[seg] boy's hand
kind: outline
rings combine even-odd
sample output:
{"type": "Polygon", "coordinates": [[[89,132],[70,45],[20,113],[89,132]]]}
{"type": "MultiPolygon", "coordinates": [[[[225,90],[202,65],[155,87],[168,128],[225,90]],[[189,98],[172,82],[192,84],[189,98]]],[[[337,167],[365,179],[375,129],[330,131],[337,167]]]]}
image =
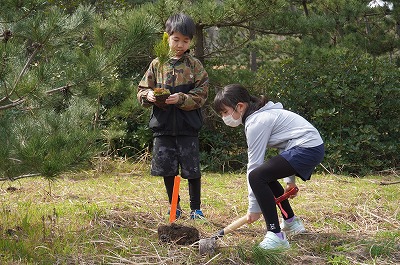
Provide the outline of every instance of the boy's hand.
{"type": "Polygon", "coordinates": [[[249,224],[254,222],[260,218],[261,214],[262,213],[249,213],[251,212],[247,213],[247,221],[249,224]]]}
{"type": "Polygon", "coordinates": [[[177,104],[179,100],[180,96],[179,97],[179,93],[173,93],[175,94],[171,94],[166,100],[165,103],[171,105],[173,104],[177,104]]]}
{"type": "Polygon", "coordinates": [[[147,101],[151,102],[155,102],[156,101],[156,97],[154,95],[154,90],[153,92],[152,90],[148,92],[146,97],[147,101]]]}

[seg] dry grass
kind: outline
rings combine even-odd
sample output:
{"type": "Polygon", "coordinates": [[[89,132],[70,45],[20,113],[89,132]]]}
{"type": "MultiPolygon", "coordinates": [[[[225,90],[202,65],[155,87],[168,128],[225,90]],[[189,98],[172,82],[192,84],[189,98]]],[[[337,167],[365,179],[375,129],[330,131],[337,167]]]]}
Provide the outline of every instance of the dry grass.
{"type": "MultiPolygon", "coordinates": [[[[66,175],[51,184],[51,194],[47,182],[39,178],[25,179],[18,182],[3,183],[0,189],[1,210],[0,221],[0,264],[400,264],[400,203],[399,184],[380,185],[380,181],[399,181],[397,176],[371,176],[363,178],[353,178],[344,176],[314,175],[311,181],[298,183],[301,194],[291,202],[295,211],[304,221],[309,233],[290,238],[291,249],[282,253],[260,251],[255,246],[263,239],[265,224],[261,221],[243,227],[217,241],[218,247],[213,255],[199,255],[197,247],[160,243],[157,234],[157,227],[168,223],[166,195],[161,177],[149,177],[147,168],[129,164],[125,161],[102,161],[101,170],[66,175]]],[[[180,224],[195,226],[200,232],[202,238],[208,237],[246,213],[247,203],[246,181],[243,174],[203,174],[202,206],[208,221],[192,221],[188,219],[188,194],[186,180],[181,182],[181,200],[184,211],[183,219],[176,221],[180,224]]]]}

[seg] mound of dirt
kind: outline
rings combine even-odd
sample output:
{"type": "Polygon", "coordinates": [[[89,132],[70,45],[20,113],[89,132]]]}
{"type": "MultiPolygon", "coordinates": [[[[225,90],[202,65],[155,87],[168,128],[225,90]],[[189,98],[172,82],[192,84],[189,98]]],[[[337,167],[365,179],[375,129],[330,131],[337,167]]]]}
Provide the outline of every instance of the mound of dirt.
{"type": "Polygon", "coordinates": [[[195,228],[191,226],[185,226],[173,223],[171,225],[167,225],[159,226],[158,229],[158,237],[161,242],[171,242],[175,243],[179,245],[188,245],[192,244],[197,241],[199,241],[199,231],[195,228]]]}

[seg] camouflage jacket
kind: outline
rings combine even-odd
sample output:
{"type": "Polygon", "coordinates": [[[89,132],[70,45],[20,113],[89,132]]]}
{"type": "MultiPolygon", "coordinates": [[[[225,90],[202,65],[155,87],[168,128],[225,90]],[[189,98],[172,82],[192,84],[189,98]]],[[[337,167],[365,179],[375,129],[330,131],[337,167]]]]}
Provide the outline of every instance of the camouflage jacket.
{"type": "Polygon", "coordinates": [[[182,135],[197,136],[200,129],[203,124],[203,120],[201,112],[201,108],[206,101],[208,93],[208,75],[200,61],[186,52],[179,60],[170,59],[161,68],[158,58],[154,59],[139,84],[138,89],[137,97],[141,105],[145,107],[153,106],[152,113],[149,124],[154,136],[165,135],[182,135]],[[173,105],[165,105],[161,106],[155,103],[149,102],[146,99],[147,93],[155,88],[161,88],[161,87],[169,89],[171,94],[179,93],[180,98],[177,104],[173,105]]]}

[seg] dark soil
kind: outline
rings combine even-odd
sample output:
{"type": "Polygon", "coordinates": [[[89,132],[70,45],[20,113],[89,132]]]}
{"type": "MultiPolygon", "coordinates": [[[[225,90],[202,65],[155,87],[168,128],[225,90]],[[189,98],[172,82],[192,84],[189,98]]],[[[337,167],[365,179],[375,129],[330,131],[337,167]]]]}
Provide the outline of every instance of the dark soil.
{"type": "Polygon", "coordinates": [[[172,223],[171,225],[167,225],[159,226],[158,229],[158,237],[161,242],[171,242],[175,243],[179,245],[189,245],[199,241],[199,231],[195,228],[191,226],[185,226],[172,223]]]}

